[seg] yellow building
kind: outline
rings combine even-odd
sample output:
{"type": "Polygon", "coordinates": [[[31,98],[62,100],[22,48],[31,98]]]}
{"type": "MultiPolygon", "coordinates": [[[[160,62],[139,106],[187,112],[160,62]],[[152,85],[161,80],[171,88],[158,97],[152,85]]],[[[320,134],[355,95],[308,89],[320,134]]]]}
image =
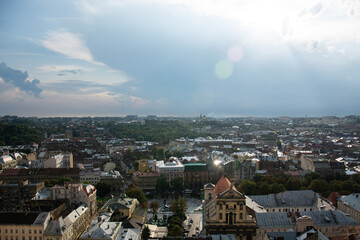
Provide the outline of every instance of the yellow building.
{"type": "Polygon", "coordinates": [[[142,160],[138,160],[139,166],[138,171],[142,173],[144,173],[148,171],[149,167],[149,163],[148,159],[140,159],[142,160]]]}
{"type": "Polygon", "coordinates": [[[217,185],[209,184],[205,185],[204,189],[205,193],[204,209],[205,219],[205,228],[207,234],[235,234],[238,239],[247,239],[245,240],[255,239],[257,225],[254,217],[249,214],[246,205],[246,197],[236,189],[226,177],[222,177],[216,184],[217,185]]]}

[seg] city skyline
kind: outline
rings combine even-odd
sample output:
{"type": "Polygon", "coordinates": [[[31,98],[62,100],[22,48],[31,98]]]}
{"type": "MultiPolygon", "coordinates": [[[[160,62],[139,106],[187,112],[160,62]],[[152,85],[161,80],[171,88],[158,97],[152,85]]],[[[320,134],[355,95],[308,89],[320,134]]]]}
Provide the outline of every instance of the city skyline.
{"type": "Polygon", "coordinates": [[[130,114],[168,116],[197,116],[201,113],[207,116],[257,116],[265,117],[288,116],[294,117],[336,115],[334,116],[360,115],[360,67],[360,4],[356,1],[231,1],[184,1],[180,0],[92,1],[6,1],[0,1],[0,87],[1,115],[39,116],[122,116],[130,114]]]}

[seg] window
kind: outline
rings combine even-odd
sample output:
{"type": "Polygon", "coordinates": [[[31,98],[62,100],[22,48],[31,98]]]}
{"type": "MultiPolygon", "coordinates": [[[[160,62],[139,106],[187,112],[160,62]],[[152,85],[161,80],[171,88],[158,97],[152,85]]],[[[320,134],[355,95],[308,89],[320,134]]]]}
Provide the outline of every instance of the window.
{"type": "Polygon", "coordinates": [[[22,231],[23,235],[25,232],[23,228],[22,231]]]}
{"type": "Polygon", "coordinates": [[[243,218],[243,213],[240,213],[240,220],[244,219],[243,218]]]}
{"type": "Polygon", "coordinates": [[[222,220],[222,213],[220,213],[219,216],[219,220],[222,220]]]}
{"type": "Polygon", "coordinates": [[[38,233],[36,232],[38,231],[34,230],[34,234],[38,233]]]}
{"type": "Polygon", "coordinates": [[[234,209],[236,209],[236,203],[234,206],[234,209]]]}
{"type": "Polygon", "coordinates": [[[220,204],[219,205],[219,209],[222,210],[222,206],[224,205],[220,204]]]}
{"type": "Polygon", "coordinates": [[[240,204],[240,210],[243,210],[243,204],[240,204]]]}
{"type": "Polygon", "coordinates": [[[39,233],[42,234],[42,230],[39,230],[39,233]]]}
{"type": "MultiPolygon", "coordinates": [[[[29,230],[29,234],[31,234],[31,230],[29,230]]],[[[30,238],[32,237],[28,237],[30,238]]],[[[30,240],[31,240],[32,239],[30,239],[30,240]]]]}
{"type": "Polygon", "coordinates": [[[228,209],[228,205],[226,203],[226,209],[228,209]]]}

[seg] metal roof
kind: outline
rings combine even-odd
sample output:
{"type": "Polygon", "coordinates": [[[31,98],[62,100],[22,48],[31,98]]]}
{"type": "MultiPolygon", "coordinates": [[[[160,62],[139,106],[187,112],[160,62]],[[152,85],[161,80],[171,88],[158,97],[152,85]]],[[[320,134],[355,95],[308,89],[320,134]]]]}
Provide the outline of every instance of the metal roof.
{"type": "Polygon", "coordinates": [[[280,193],[276,194],[262,195],[255,195],[249,196],[249,197],[260,205],[266,208],[290,207],[312,207],[316,204],[317,194],[311,190],[299,190],[297,191],[287,191],[280,193]]]}

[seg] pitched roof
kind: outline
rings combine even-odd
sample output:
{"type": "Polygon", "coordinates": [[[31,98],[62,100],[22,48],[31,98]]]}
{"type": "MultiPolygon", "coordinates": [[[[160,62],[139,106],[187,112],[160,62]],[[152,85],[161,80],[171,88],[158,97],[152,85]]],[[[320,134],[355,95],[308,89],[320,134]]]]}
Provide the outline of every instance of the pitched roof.
{"type": "Polygon", "coordinates": [[[276,194],[262,195],[255,195],[249,196],[251,199],[260,205],[266,208],[283,207],[313,207],[316,202],[317,197],[316,193],[311,190],[300,190],[296,191],[287,191],[280,193],[276,194]]]}
{"type": "Polygon", "coordinates": [[[255,213],[258,226],[261,228],[279,227],[286,228],[290,227],[289,228],[293,227],[294,223],[292,222],[291,218],[288,217],[286,212],[267,212],[265,213],[255,213]]]}
{"type": "Polygon", "coordinates": [[[345,196],[341,196],[338,200],[349,206],[357,211],[360,211],[360,199],[359,197],[360,193],[352,193],[352,194],[345,196]]]}
{"type": "Polygon", "coordinates": [[[225,191],[230,188],[231,184],[231,183],[228,178],[227,178],[223,176],[218,180],[218,181],[215,186],[214,190],[213,190],[215,194],[215,197],[219,195],[225,191]]]}
{"type": "Polygon", "coordinates": [[[311,217],[314,221],[314,225],[321,226],[319,225],[329,226],[336,225],[340,226],[341,225],[360,225],[360,223],[359,223],[350,217],[338,210],[329,210],[325,211],[312,211],[300,212],[301,215],[311,217]]]}

